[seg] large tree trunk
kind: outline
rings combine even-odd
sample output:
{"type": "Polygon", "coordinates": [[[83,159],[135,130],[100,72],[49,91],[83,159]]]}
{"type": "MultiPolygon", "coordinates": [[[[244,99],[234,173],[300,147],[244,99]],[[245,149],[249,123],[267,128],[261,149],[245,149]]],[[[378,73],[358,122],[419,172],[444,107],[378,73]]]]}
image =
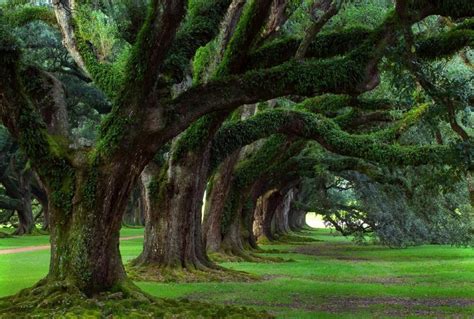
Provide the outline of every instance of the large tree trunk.
{"type": "Polygon", "coordinates": [[[30,234],[34,231],[35,226],[31,202],[32,201],[30,184],[31,176],[31,171],[22,172],[22,169],[14,166],[19,163],[13,163],[9,173],[6,174],[10,176],[1,176],[2,184],[5,189],[6,195],[17,200],[18,205],[15,209],[18,216],[18,226],[13,235],[21,235],[30,234]]]}
{"type": "Polygon", "coordinates": [[[20,235],[31,234],[33,231],[35,227],[34,219],[31,207],[31,198],[28,202],[26,197],[22,203],[23,208],[17,211],[19,222],[18,226],[14,233],[14,235],[20,235]]]}
{"type": "MultiPolygon", "coordinates": [[[[220,252],[224,234],[223,228],[224,220],[223,221],[226,202],[232,187],[234,169],[239,160],[244,157],[247,152],[251,151],[252,147],[246,147],[235,151],[222,162],[215,173],[211,178],[206,196],[206,201],[204,209],[203,236],[204,241],[207,251],[212,252],[220,252]]],[[[255,105],[242,106],[242,110],[241,118],[244,119],[249,117],[255,113],[256,109],[255,105]]],[[[238,225],[234,225],[235,231],[238,225]]]]}
{"type": "Polygon", "coordinates": [[[222,240],[222,233],[221,228],[225,202],[231,187],[231,183],[233,170],[239,158],[239,153],[237,152],[227,158],[219,167],[216,173],[212,176],[209,189],[206,195],[206,201],[204,211],[203,234],[204,241],[207,251],[214,252],[218,251],[220,248],[222,240]]]}
{"type": "Polygon", "coordinates": [[[123,224],[131,226],[140,226],[144,225],[144,202],[145,200],[143,196],[143,189],[144,187],[141,182],[133,189],[133,190],[124,215],[123,218],[123,224]]]}
{"type": "Polygon", "coordinates": [[[289,226],[291,230],[295,232],[300,231],[307,227],[306,220],[306,216],[307,212],[301,209],[293,208],[290,213],[289,218],[289,226]]]}
{"type": "MultiPolygon", "coordinates": [[[[138,175],[139,169],[134,169],[124,163],[102,168],[95,167],[83,169],[75,169],[74,179],[74,187],[70,188],[72,192],[70,201],[60,201],[54,200],[57,196],[51,188],[51,183],[46,182],[48,197],[54,199],[49,201],[51,250],[50,269],[47,277],[48,281],[62,281],[79,288],[82,292],[89,296],[118,287],[125,282],[126,277],[119,249],[119,234],[123,214],[126,208],[130,193],[138,175]]],[[[63,180],[62,190],[68,188],[72,180],[63,180]]]]}
{"type": "Polygon", "coordinates": [[[294,193],[291,188],[285,195],[280,202],[275,211],[274,220],[275,229],[275,233],[279,235],[285,235],[290,232],[289,221],[289,215],[291,207],[292,202],[294,197],[294,193]]]}
{"type": "Polygon", "coordinates": [[[278,202],[275,200],[279,193],[274,190],[270,190],[260,197],[258,198],[256,208],[254,214],[255,215],[254,226],[253,228],[255,237],[259,240],[269,240],[271,241],[275,239],[272,232],[272,222],[275,211],[276,206],[278,202]]]}
{"type": "Polygon", "coordinates": [[[161,267],[197,269],[205,269],[213,266],[208,257],[203,246],[201,226],[201,208],[208,174],[209,146],[203,153],[188,153],[185,159],[175,162],[170,160],[168,165],[160,169],[148,167],[143,174],[145,179],[148,184],[146,212],[146,221],[144,250],[140,256],[133,264],[138,265],[157,265],[161,267]],[[152,185],[159,182],[159,193],[155,192],[158,184],[152,185]]]}
{"type": "Polygon", "coordinates": [[[221,230],[222,232],[222,241],[218,251],[226,255],[241,257],[245,259],[254,259],[248,253],[257,248],[258,248],[255,237],[253,233],[253,218],[254,206],[251,202],[251,190],[240,190],[232,189],[230,195],[234,200],[228,198],[227,203],[228,207],[225,208],[224,217],[227,223],[223,223],[221,230]],[[234,205],[228,205],[231,201],[234,205]]]}
{"type": "Polygon", "coordinates": [[[31,192],[33,196],[37,199],[40,204],[42,208],[43,222],[42,229],[45,230],[49,230],[49,207],[47,194],[44,187],[38,177],[36,173],[34,173],[32,177],[31,188],[31,192]]]}

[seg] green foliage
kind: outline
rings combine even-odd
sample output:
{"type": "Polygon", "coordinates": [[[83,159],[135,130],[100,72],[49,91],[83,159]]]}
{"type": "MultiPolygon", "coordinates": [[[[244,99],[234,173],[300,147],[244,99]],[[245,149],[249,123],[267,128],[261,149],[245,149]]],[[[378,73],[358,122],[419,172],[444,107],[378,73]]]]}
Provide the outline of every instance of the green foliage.
{"type": "Polygon", "coordinates": [[[95,10],[91,7],[87,5],[81,5],[75,14],[75,18],[79,27],[79,35],[84,42],[89,42],[94,46],[97,57],[100,61],[105,61],[110,60],[113,55],[113,50],[117,43],[118,39],[118,27],[112,19],[99,10],[95,10]]]}
{"type": "Polygon", "coordinates": [[[350,28],[357,26],[373,29],[380,25],[383,21],[388,11],[393,8],[393,2],[388,0],[353,0],[347,2],[339,13],[334,17],[331,20],[326,27],[328,29],[340,30],[350,28]]]}

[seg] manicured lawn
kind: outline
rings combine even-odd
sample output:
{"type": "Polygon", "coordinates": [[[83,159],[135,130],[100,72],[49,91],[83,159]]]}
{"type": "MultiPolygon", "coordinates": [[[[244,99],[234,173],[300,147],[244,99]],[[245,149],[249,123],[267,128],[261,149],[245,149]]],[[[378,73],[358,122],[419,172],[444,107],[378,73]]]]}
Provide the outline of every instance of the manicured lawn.
{"type": "MultiPolygon", "coordinates": [[[[286,262],[272,263],[222,263],[224,267],[245,271],[262,276],[265,280],[248,283],[193,283],[183,284],[171,283],[161,284],[146,282],[137,283],[141,288],[158,297],[182,298],[266,309],[280,318],[356,318],[379,317],[441,317],[474,318],[474,249],[443,246],[423,246],[405,249],[391,249],[372,245],[356,246],[347,238],[330,235],[328,230],[316,230],[303,234],[319,241],[309,243],[268,245],[262,247],[273,251],[266,256],[285,258],[286,262]],[[283,252],[275,254],[275,248],[283,252]]],[[[47,273],[49,251],[0,255],[0,296],[8,295],[33,284],[47,273]]],[[[139,255],[142,245],[142,238],[120,242],[125,262],[139,255]]],[[[14,238],[0,240],[0,248],[44,243],[46,236],[35,236],[22,239],[14,238]]],[[[125,229],[121,236],[132,236],[142,233],[141,229],[125,229]]]]}
{"type": "MultiPolygon", "coordinates": [[[[5,238],[0,238],[0,250],[17,248],[30,246],[49,245],[49,236],[45,235],[32,235],[30,236],[25,236],[5,238]]],[[[123,228],[121,231],[121,236],[124,237],[143,235],[143,228],[123,228]]],[[[2,231],[7,232],[6,229],[2,231]]]]}

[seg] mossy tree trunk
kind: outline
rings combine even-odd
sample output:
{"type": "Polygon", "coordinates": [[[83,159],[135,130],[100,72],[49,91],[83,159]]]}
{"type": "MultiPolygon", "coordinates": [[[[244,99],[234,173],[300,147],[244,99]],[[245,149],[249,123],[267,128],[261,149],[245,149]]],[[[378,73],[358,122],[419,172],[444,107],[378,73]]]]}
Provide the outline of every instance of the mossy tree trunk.
{"type": "Polygon", "coordinates": [[[283,199],[279,191],[274,191],[267,199],[266,211],[264,212],[263,225],[263,233],[266,238],[271,241],[276,240],[274,230],[273,223],[275,216],[275,214],[279,204],[281,203],[283,199]]]}
{"type": "Polygon", "coordinates": [[[306,220],[306,216],[307,212],[303,210],[294,208],[293,210],[292,208],[289,218],[289,226],[291,230],[292,231],[297,232],[302,230],[307,227],[306,220]]]}
{"type": "Polygon", "coordinates": [[[35,224],[33,214],[31,202],[32,202],[32,197],[30,185],[31,176],[31,172],[24,173],[20,173],[18,176],[18,187],[17,190],[7,189],[7,194],[9,194],[9,190],[17,194],[19,201],[19,206],[17,209],[18,218],[19,222],[18,226],[14,233],[16,235],[31,234],[35,228],[35,224]]]}
{"type": "Polygon", "coordinates": [[[292,202],[294,198],[294,193],[291,188],[283,197],[277,207],[275,211],[274,219],[275,233],[280,236],[288,234],[290,232],[289,221],[289,216],[292,202]]]}
{"type": "Polygon", "coordinates": [[[235,187],[229,194],[230,198],[227,198],[226,208],[224,206],[224,219],[221,225],[222,239],[218,252],[231,256],[241,257],[245,259],[252,259],[249,253],[258,248],[253,231],[254,214],[255,206],[251,194],[251,189],[242,189],[236,190],[235,187]],[[239,192],[239,194],[233,193],[234,192],[239,192]]]}
{"type": "Polygon", "coordinates": [[[230,156],[220,165],[215,174],[211,177],[209,190],[208,188],[204,211],[203,236],[204,241],[207,251],[214,252],[219,250],[222,240],[222,234],[221,227],[225,202],[231,187],[231,182],[233,169],[239,158],[238,152],[237,152],[230,156]]]}
{"type": "Polygon", "coordinates": [[[170,160],[168,164],[158,170],[151,172],[146,169],[145,174],[153,174],[153,178],[149,178],[147,206],[144,250],[134,263],[137,266],[155,265],[160,267],[198,269],[202,270],[213,266],[206,254],[202,241],[201,220],[201,209],[208,173],[208,155],[203,154],[187,153],[185,161],[174,162],[170,160]]]}
{"type": "Polygon", "coordinates": [[[119,287],[126,281],[126,277],[119,249],[119,239],[123,213],[126,208],[132,187],[135,183],[137,173],[133,172],[124,173],[124,167],[120,165],[113,165],[100,169],[96,168],[74,169],[71,180],[63,179],[61,189],[68,189],[68,192],[59,193],[51,187],[51,183],[48,179],[44,179],[48,189],[48,196],[54,200],[50,201],[49,209],[50,215],[51,252],[50,269],[47,277],[48,281],[65,281],[77,287],[88,296],[104,291],[119,287]]]}
{"type": "Polygon", "coordinates": [[[143,197],[144,189],[143,191],[144,186],[140,181],[133,189],[127,208],[124,214],[123,221],[124,225],[136,226],[140,226],[144,225],[145,198],[143,197]]]}

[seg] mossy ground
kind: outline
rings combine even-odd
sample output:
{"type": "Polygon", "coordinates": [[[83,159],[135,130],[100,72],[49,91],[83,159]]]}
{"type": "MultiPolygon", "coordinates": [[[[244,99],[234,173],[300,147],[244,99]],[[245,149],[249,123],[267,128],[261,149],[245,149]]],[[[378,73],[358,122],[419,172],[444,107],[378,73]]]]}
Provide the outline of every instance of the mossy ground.
{"type": "Polygon", "coordinates": [[[131,284],[116,289],[110,293],[87,297],[80,292],[75,287],[63,282],[48,283],[40,281],[35,287],[26,289],[14,296],[0,299],[0,318],[4,319],[17,318],[271,318],[270,314],[244,307],[213,305],[206,303],[181,299],[158,299],[140,291],[135,285],[131,284]]]}
{"type": "Polygon", "coordinates": [[[260,276],[255,275],[241,271],[231,270],[220,267],[213,269],[209,268],[205,270],[178,268],[173,268],[161,267],[157,265],[135,266],[128,264],[126,267],[127,273],[131,279],[135,281],[148,282],[179,283],[215,282],[254,282],[260,280],[260,276]]]}
{"type": "MultiPolygon", "coordinates": [[[[230,251],[224,252],[220,252],[210,253],[209,256],[212,260],[218,263],[233,262],[233,263],[238,262],[243,262],[266,263],[277,263],[291,261],[283,258],[268,255],[266,250],[251,250],[247,251],[240,252],[236,254],[230,251]]],[[[278,251],[276,250],[273,252],[278,253],[278,251]]]]}
{"type": "MultiPolygon", "coordinates": [[[[261,256],[293,259],[293,262],[266,263],[244,262],[223,262],[220,266],[238,271],[244,271],[263,278],[263,280],[251,282],[202,282],[178,283],[136,282],[137,286],[154,297],[176,299],[185,298],[191,301],[209,302],[220,305],[249,306],[258,310],[265,310],[279,318],[466,318],[473,318],[474,314],[474,249],[468,248],[434,245],[427,245],[403,249],[394,249],[373,245],[356,246],[351,240],[324,230],[317,230],[295,235],[309,237],[319,241],[294,244],[278,243],[263,246],[261,256]]],[[[23,288],[30,287],[47,273],[49,257],[48,250],[10,255],[0,255],[0,297],[16,293],[23,288]]],[[[137,257],[142,249],[142,239],[121,241],[121,252],[125,262],[137,257]]],[[[11,248],[20,237],[0,239],[0,246],[5,239],[11,248]]],[[[126,236],[136,235],[140,230],[126,230],[126,236]]],[[[115,307],[131,308],[125,301],[122,307],[116,303],[115,307]]],[[[42,236],[33,236],[29,240],[42,240],[42,236]]]]}

